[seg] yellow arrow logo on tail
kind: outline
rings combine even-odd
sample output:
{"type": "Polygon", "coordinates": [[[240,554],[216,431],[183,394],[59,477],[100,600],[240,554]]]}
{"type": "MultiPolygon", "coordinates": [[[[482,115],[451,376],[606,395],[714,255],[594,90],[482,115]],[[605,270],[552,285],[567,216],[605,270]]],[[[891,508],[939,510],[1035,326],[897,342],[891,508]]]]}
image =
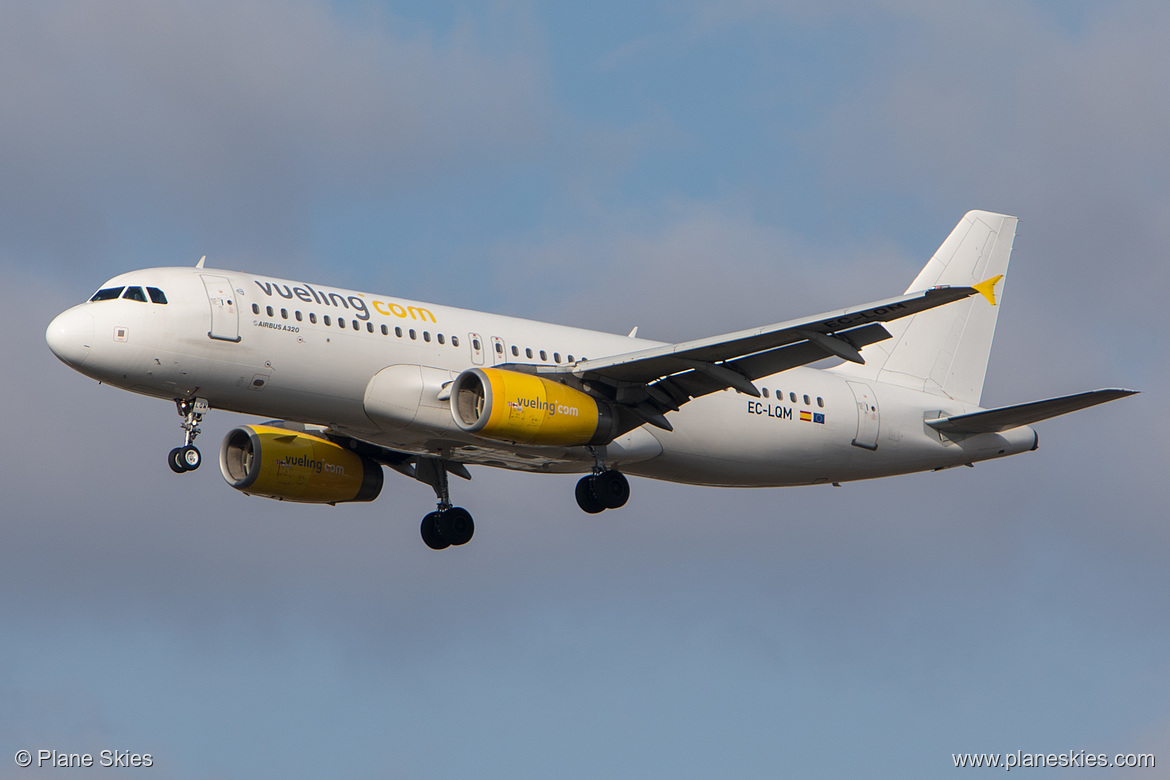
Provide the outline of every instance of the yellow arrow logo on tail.
{"type": "Polygon", "coordinates": [[[992,306],[996,306],[996,301],[994,288],[1003,277],[1002,273],[972,286],[976,290],[985,297],[992,306]]]}

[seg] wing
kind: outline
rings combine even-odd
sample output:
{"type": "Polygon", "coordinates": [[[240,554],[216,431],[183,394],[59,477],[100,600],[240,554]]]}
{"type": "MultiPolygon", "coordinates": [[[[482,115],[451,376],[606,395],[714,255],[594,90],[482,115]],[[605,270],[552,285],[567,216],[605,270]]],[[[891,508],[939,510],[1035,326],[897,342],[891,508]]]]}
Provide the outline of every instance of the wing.
{"type": "Polygon", "coordinates": [[[664,415],[692,399],[729,388],[760,398],[753,380],[833,356],[863,364],[860,348],[891,337],[881,324],[972,296],[980,291],[973,287],[940,287],[815,316],[689,342],[663,346],[562,366],[523,366],[509,363],[508,368],[569,380],[622,406],[638,419],[668,430],[672,429],[664,415]]]}
{"type": "Polygon", "coordinates": [[[1095,390],[1067,396],[926,421],[926,424],[944,433],[967,434],[998,432],[1033,423],[1131,395],[1136,394],[1134,390],[1113,388],[1095,390]]]}

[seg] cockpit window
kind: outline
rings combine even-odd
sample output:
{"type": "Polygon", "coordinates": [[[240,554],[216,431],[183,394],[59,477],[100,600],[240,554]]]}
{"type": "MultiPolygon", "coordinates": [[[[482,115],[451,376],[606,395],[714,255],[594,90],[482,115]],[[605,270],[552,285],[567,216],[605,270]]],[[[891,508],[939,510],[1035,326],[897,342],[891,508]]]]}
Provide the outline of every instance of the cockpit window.
{"type": "Polygon", "coordinates": [[[156,304],[167,304],[167,299],[164,293],[159,288],[151,287],[147,287],[146,290],[152,302],[156,304]]]}
{"type": "Polygon", "coordinates": [[[117,287],[115,288],[109,288],[101,289],[92,296],[90,300],[91,302],[111,300],[119,298],[121,296],[124,289],[123,287],[117,287]]]}
{"type": "Polygon", "coordinates": [[[125,299],[143,302],[147,302],[146,296],[141,287],[127,287],[122,297],[125,299]]]}

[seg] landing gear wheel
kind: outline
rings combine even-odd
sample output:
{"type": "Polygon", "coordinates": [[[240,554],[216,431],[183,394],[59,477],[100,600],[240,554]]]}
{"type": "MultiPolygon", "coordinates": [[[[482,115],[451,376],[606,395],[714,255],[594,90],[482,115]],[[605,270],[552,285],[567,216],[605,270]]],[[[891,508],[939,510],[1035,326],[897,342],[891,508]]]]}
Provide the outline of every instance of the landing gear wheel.
{"type": "Polygon", "coordinates": [[[630,488],[627,480],[619,471],[608,470],[594,476],[593,491],[598,499],[606,509],[614,509],[622,507],[628,500],[630,493],[630,488]]]}
{"type": "Polygon", "coordinates": [[[453,546],[464,545],[470,541],[474,533],[474,522],[469,512],[461,507],[453,507],[441,513],[441,518],[439,522],[443,537],[453,546]]]}
{"type": "Polygon", "coordinates": [[[177,411],[183,418],[183,422],[180,427],[185,431],[185,442],[183,446],[171,450],[168,456],[168,464],[174,473],[183,473],[197,469],[201,464],[202,460],[200,451],[193,446],[193,442],[200,432],[199,424],[203,415],[209,408],[208,402],[203,398],[187,399],[180,398],[175,400],[177,411]]]}
{"type": "Polygon", "coordinates": [[[180,453],[179,457],[184,467],[184,471],[192,471],[197,469],[201,464],[201,454],[197,448],[191,445],[188,445],[178,449],[180,453]]]}
{"type": "Polygon", "coordinates": [[[423,519],[421,525],[421,533],[424,543],[433,550],[441,550],[450,546],[450,542],[446,540],[442,532],[440,520],[442,515],[438,511],[427,514],[423,519]]]}
{"type": "Polygon", "coordinates": [[[575,494],[578,505],[584,511],[591,514],[601,513],[606,508],[596,493],[595,486],[597,479],[595,475],[587,475],[579,480],[575,489],[575,494]]]}

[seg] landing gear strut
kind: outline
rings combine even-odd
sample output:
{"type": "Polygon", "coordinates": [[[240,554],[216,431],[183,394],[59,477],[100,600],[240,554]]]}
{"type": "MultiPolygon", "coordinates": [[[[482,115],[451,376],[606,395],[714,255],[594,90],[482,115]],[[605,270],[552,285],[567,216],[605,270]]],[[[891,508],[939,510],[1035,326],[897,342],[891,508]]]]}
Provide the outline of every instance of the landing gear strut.
{"type": "Polygon", "coordinates": [[[600,513],[606,509],[618,509],[627,502],[630,495],[629,483],[623,474],[618,471],[605,468],[605,454],[603,450],[594,450],[595,465],[592,473],[582,478],[576,485],[575,496],[578,504],[583,511],[592,514],[600,513]]]}
{"type": "Polygon", "coordinates": [[[197,469],[201,464],[202,460],[200,451],[192,444],[201,431],[199,427],[203,414],[208,411],[209,405],[205,399],[198,398],[194,399],[175,399],[178,414],[184,418],[181,427],[185,432],[185,444],[172,450],[168,455],[168,464],[174,473],[182,473],[197,469]]]}
{"type": "Polygon", "coordinates": [[[415,478],[431,485],[435,492],[437,500],[437,509],[423,517],[420,530],[423,540],[431,549],[439,550],[468,543],[474,535],[474,522],[470,513],[461,507],[452,506],[449,495],[446,463],[440,458],[420,458],[415,467],[415,478]]]}

